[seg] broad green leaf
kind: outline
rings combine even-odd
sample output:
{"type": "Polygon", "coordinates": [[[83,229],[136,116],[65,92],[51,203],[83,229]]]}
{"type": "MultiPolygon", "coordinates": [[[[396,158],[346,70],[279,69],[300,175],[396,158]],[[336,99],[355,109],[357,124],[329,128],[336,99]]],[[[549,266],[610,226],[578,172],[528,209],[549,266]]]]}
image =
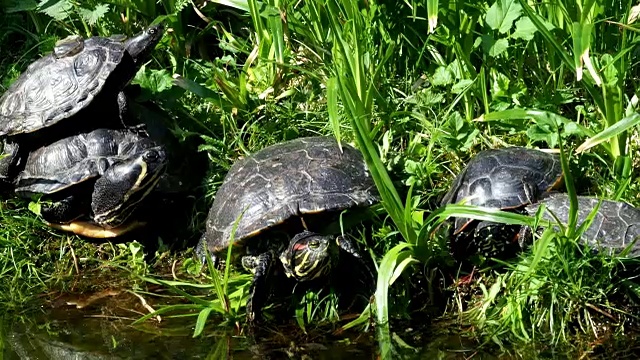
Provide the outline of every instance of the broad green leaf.
{"type": "Polygon", "coordinates": [[[600,66],[602,70],[604,84],[608,86],[617,86],[619,79],[619,72],[616,66],[615,60],[612,55],[607,54],[603,54],[600,59],[600,66]]]}
{"type": "Polygon", "coordinates": [[[28,205],[28,209],[33,213],[37,215],[40,215],[41,213],[41,205],[39,202],[35,201],[31,201],[28,205]]]}
{"type": "Polygon", "coordinates": [[[152,93],[156,94],[169,89],[174,85],[174,80],[167,70],[163,69],[159,70],[153,69],[147,71],[144,66],[136,75],[134,83],[139,84],[143,88],[150,90],[152,93]]]}
{"type": "Polygon", "coordinates": [[[494,99],[501,97],[505,97],[511,94],[509,90],[510,84],[510,80],[508,76],[499,71],[495,69],[490,69],[490,76],[491,94],[494,99]]]}
{"type": "Polygon", "coordinates": [[[498,0],[488,9],[486,16],[486,22],[493,30],[497,30],[503,34],[510,30],[514,21],[522,14],[522,9],[516,0],[498,0]]]}
{"type": "Polygon", "coordinates": [[[449,85],[453,83],[453,77],[451,73],[446,66],[441,66],[436,69],[436,70],[431,79],[431,83],[435,86],[444,86],[449,85]]]}
{"type": "Polygon", "coordinates": [[[97,21],[104,17],[104,16],[109,10],[109,5],[105,4],[99,4],[92,10],[84,8],[78,8],[78,12],[83,19],[90,25],[96,25],[97,21]]]}
{"type": "Polygon", "coordinates": [[[556,147],[559,139],[557,131],[553,127],[548,124],[543,124],[537,123],[532,125],[527,129],[526,133],[528,138],[532,141],[544,141],[548,143],[550,147],[556,147]]]}
{"type": "Polygon", "coordinates": [[[516,28],[514,32],[511,36],[517,39],[522,39],[528,41],[532,40],[537,29],[529,17],[522,17],[515,24],[516,28]]]}
{"type": "Polygon", "coordinates": [[[461,80],[456,83],[451,87],[450,92],[454,94],[458,94],[464,91],[470,86],[474,83],[474,81],[470,79],[463,79],[461,80]]]}
{"type": "Polygon", "coordinates": [[[73,6],[70,0],[42,0],[38,5],[38,10],[52,17],[57,20],[63,20],[69,17],[72,6],[73,6]]]}
{"type": "Polygon", "coordinates": [[[489,55],[493,57],[496,57],[506,51],[509,45],[508,40],[505,38],[501,38],[503,39],[498,39],[491,47],[489,51],[489,55]]]}
{"type": "Polygon", "coordinates": [[[495,57],[507,50],[509,44],[507,39],[500,39],[496,40],[490,34],[486,34],[481,36],[482,42],[482,46],[485,53],[492,57],[495,57]]]}
{"type": "Polygon", "coordinates": [[[17,12],[26,11],[36,10],[38,6],[37,2],[34,0],[7,0],[9,1],[0,2],[0,6],[3,8],[6,13],[13,13],[17,12]]]}

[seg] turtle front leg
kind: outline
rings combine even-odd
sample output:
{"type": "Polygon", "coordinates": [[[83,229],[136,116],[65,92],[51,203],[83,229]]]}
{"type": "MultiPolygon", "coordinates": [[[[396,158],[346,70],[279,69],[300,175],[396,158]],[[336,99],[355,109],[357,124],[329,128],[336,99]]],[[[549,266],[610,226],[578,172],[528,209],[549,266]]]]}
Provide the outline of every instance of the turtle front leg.
{"type": "Polygon", "coordinates": [[[19,144],[8,139],[6,138],[0,140],[0,183],[4,183],[8,185],[12,183],[16,170],[15,168],[20,160],[19,144]]]}
{"type": "Polygon", "coordinates": [[[533,232],[534,232],[531,227],[527,226],[522,226],[517,236],[517,241],[519,245],[521,250],[524,250],[531,246],[533,242],[533,232]]]}
{"type": "Polygon", "coordinates": [[[338,236],[336,239],[337,244],[339,248],[345,251],[355,257],[361,259],[362,257],[360,253],[358,251],[356,246],[352,241],[347,238],[343,236],[338,236]]]}
{"type": "Polygon", "coordinates": [[[50,223],[68,223],[80,218],[83,214],[81,209],[85,207],[86,205],[82,198],[78,196],[71,195],[67,197],[50,203],[45,201],[41,203],[40,214],[44,220],[50,223]]]}
{"type": "Polygon", "coordinates": [[[129,110],[129,102],[127,97],[124,91],[120,91],[117,95],[118,114],[122,124],[126,128],[130,127],[129,110]]]}
{"type": "Polygon", "coordinates": [[[356,262],[361,266],[368,279],[363,279],[363,283],[375,283],[375,274],[371,267],[358,250],[354,242],[343,236],[338,236],[336,240],[339,248],[343,250],[347,253],[356,258],[356,262]]]}
{"type": "MultiPolygon", "coordinates": [[[[340,293],[346,295],[346,299],[341,299],[341,304],[345,304],[347,308],[351,308],[362,299],[362,294],[368,299],[371,295],[376,283],[376,272],[359,252],[355,243],[346,237],[342,236],[338,236],[336,240],[338,247],[351,256],[355,258],[355,267],[352,261],[347,260],[349,270],[347,275],[341,271],[337,271],[339,278],[336,282],[336,286],[340,289],[340,293]]],[[[340,263],[345,264],[341,259],[340,263]]]]}
{"type": "Polygon", "coordinates": [[[260,321],[262,308],[265,304],[269,293],[267,279],[272,272],[272,268],[275,258],[275,253],[272,251],[268,251],[257,256],[245,256],[241,258],[242,266],[253,274],[253,279],[250,288],[246,304],[247,322],[252,323],[255,321],[260,321]]]}
{"type": "Polygon", "coordinates": [[[119,91],[117,97],[118,115],[121,123],[125,129],[132,131],[139,134],[143,136],[148,136],[146,129],[146,124],[142,123],[136,125],[136,122],[131,115],[129,107],[129,98],[124,91],[119,91]]]}

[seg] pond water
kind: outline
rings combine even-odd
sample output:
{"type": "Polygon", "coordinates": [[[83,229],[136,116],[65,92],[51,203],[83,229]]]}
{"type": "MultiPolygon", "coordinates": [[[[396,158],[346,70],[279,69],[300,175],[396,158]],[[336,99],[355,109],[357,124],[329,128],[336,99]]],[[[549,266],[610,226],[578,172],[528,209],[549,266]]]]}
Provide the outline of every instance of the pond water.
{"type": "Polygon", "coordinates": [[[435,359],[584,358],[636,358],[640,351],[640,343],[632,337],[622,342],[585,343],[583,350],[562,351],[544,346],[531,345],[526,348],[498,348],[494,346],[480,346],[476,341],[463,337],[464,331],[451,325],[435,324],[428,327],[439,331],[425,330],[424,325],[414,324],[424,330],[415,330],[409,326],[394,326],[388,342],[383,342],[381,348],[374,332],[351,331],[336,335],[329,329],[315,329],[305,333],[296,326],[260,328],[252,335],[240,334],[234,329],[219,329],[210,318],[210,325],[200,337],[192,337],[196,317],[162,318],[160,322],[149,320],[138,326],[131,326],[133,322],[145,313],[140,301],[129,294],[107,294],[93,304],[64,300],[64,306],[59,303],[34,313],[19,315],[4,315],[0,329],[0,360],[29,359],[272,359],[378,359],[385,358],[381,353],[389,354],[386,358],[417,359],[435,359]],[[390,344],[394,345],[393,351],[385,352],[390,344]]]}

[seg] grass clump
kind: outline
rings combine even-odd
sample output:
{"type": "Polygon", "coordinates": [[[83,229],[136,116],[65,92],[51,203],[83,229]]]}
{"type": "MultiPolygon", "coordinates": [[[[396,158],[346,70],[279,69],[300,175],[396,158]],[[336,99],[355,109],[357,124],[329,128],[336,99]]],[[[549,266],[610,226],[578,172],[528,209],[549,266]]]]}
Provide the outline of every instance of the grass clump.
{"type": "Polygon", "coordinates": [[[595,337],[606,336],[612,324],[618,333],[624,333],[627,325],[635,320],[629,308],[625,308],[623,299],[629,295],[623,284],[627,276],[620,261],[594,252],[577,241],[561,235],[552,230],[546,230],[534,244],[532,249],[516,261],[505,266],[506,270],[485,272],[477,284],[480,294],[468,304],[468,308],[462,315],[463,320],[479,327],[483,338],[502,346],[510,341],[525,341],[544,340],[556,344],[567,344],[580,334],[588,334],[595,337]]]}

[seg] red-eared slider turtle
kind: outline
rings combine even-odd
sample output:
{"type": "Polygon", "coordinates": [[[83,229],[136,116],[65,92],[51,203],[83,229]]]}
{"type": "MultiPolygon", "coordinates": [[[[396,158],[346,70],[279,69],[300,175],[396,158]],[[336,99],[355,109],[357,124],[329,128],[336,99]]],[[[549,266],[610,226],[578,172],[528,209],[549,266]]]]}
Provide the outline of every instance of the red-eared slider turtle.
{"type": "MultiPolygon", "coordinates": [[[[561,184],[562,172],[559,157],[542,151],[517,147],[487,150],[479,152],[456,178],[452,187],[441,201],[441,205],[457,203],[494,208],[504,210],[522,211],[526,205],[534,203],[550,190],[561,184]]],[[[478,253],[488,257],[506,254],[518,248],[518,233],[521,227],[455,217],[452,235],[451,251],[456,258],[463,259],[478,253]]]]}
{"type": "MultiPolygon", "coordinates": [[[[593,197],[578,196],[577,226],[579,227],[588,217],[595,208],[599,205],[590,225],[581,236],[582,240],[587,242],[594,249],[603,249],[610,253],[620,253],[633,243],[628,256],[640,257],[640,210],[624,202],[597,199],[593,197]]],[[[567,194],[557,193],[550,195],[537,203],[526,207],[527,214],[534,215],[542,203],[547,207],[543,218],[554,224],[558,220],[563,224],[568,223],[569,207],[569,198],[567,194]]]]}
{"type": "Polygon", "coordinates": [[[64,39],[57,44],[52,53],[32,63],[27,69],[9,88],[0,99],[0,135],[7,146],[3,150],[7,155],[3,161],[9,164],[0,164],[0,170],[4,169],[5,173],[0,173],[0,177],[6,179],[12,176],[11,169],[16,161],[17,144],[28,145],[28,149],[21,149],[25,153],[45,143],[35,143],[43,138],[56,140],[74,133],[91,130],[112,123],[124,122],[126,99],[122,90],[136,74],[137,70],[162,38],[163,28],[160,24],[148,28],[139,34],[126,40],[121,35],[108,38],[100,37],[92,37],[85,40],[77,36],[64,39]],[[56,126],[60,121],[73,117],[76,121],[72,124],[64,122],[56,126]],[[47,132],[38,131],[47,127],[47,132]],[[88,110],[78,114],[83,108],[88,110]]]}
{"type": "Polygon", "coordinates": [[[165,169],[166,158],[165,149],[149,139],[125,130],[98,129],[91,132],[65,138],[32,152],[27,159],[24,170],[17,176],[15,193],[25,197],[41,194],[41,215],[52,226],[86,236],[98,238],[119,236],[140,224],[125,222],[138,205],[154,188],[165,169]]]}
{"type": "Polygon", "coordinates": [[[336,140],[330,137],[309,137],[289,141],[268,147],[235,163],[229,171],[217,193],[206,222],[206,231],[201,241],[201,247],[205,243],[211,253],[216,254],[228,248],[231,243],[244,246],[246,255],[242,259],[242,265],[254,274],[247,302],[247,319],[251,321],[260,318],[260,312],[267,295],[266,286],[267,279],[274,269],[278,257],[287,276],[298,281],[305,281],[318,278],[329,273],[336,260],[340,250],[359,258],[356,248],[347,238],[308,231],[312,226],[321,227],[326,224],[328,214],[335,215],[343,210],[354,207],[366,207],[379,201],[377,190],[367,169],[362,155],[358,150],[346,144],[340,149],[336,140]],[[276,236],[278,232],[288,234],[284,238],[276,236]],[[237,227],[233,239],[232,234],[237,220],[237,227]]]}

